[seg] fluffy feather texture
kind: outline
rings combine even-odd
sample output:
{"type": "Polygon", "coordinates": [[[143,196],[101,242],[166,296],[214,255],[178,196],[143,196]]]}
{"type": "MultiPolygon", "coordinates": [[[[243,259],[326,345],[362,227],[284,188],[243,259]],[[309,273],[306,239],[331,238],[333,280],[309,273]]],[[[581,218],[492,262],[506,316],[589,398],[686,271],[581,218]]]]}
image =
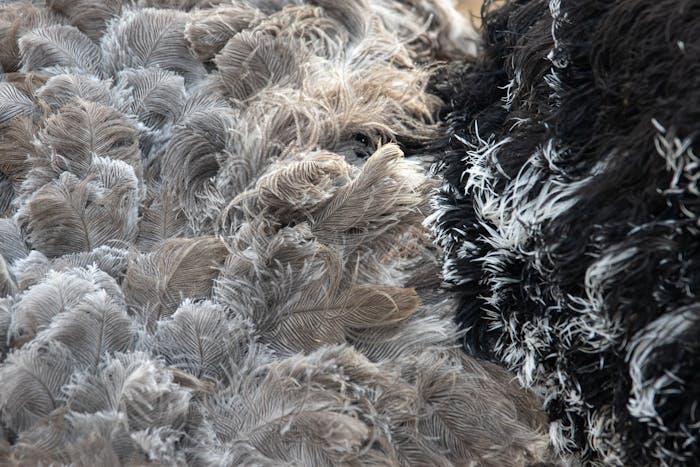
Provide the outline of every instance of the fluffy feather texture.
{"type": "Polygon", "coordinates": [[[700,43],[700,9],[698,3],[684,0],[605,2],[532,0],[508,2],[484,16],[484,53],[477,60],[448,67],[434,81],[434,89],[450,101],[443,113],[453,129],[438,163],[445,180],[438,200],[439,210],[430,221],[446,255],[444,276],[462,291],[459,318],[467,329],[464,345],[472,352],[500,360],[517,372],[522,383],[540,389],[552,419],[551,438],[560,451],[574,451],[589,463],[637,465],[690,465],[700,458],[699,366],[698,263],[698,122],[700,43]]]}
{"type": "Polygon", "coordinates": [[[415,149],[436,136],[438,99],[426,92],[427,78],[436,59],[464,55],[470,50],[469,29],[447,2],[418,0],[406,4],[390,0],[338,2],[324,1],[76,1],[53,0],[6,5],[0,18],[0,60],[9,73],[0,84],[0,198],[5,219],[0,220],[0,446],[0,465],[521,465],[551,460],[539,401],[490,364],[460,354],[455,345],[459,333],[450,316],[453,298],[439,288],[439,265],[422,223],[429,211],[428,198],[434,185],[421,165],[404,157],[401,146],[415,149]]]}

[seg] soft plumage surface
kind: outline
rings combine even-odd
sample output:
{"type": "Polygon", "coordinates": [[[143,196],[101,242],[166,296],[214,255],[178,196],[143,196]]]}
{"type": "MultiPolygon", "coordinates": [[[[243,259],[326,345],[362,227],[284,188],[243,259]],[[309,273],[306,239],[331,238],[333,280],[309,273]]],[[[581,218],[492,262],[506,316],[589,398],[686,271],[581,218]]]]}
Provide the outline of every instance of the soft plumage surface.
{"type": "Polygon", "coordinates": [[[436,251],[423,225],[435,183],[420,163],[405,159],[402,148],[415,149],[436,136],[435,114],[441,101],[424,90],[435,60],[463,57],[475,50],[472,32],[447,1],[147,1],[49,1],[3,2],[0,10],[0,198],[0,384],[0,463],[7,465],[523,465],[548,460],[547,422],[538,399],[498,366],[466,356],[455,346],[459,333],[451,318],[455,300],[441,289],[436,251]]]}
{"type": "Polygon", "coordinates": [[[445,179],[431,223],[446,254],[444,276],[461,291],[459,318],[467,329],[464,342],[469,351],[501,361],[518,373],[521,381],[541,392],[552,420],[551,439],[563,451],[574,451],[592,463],[640,465],[695,465],[700,458],[700,346],[700,251],[698,171],[698,139],[700,135],[700,4],[688,0],[558,1],[509,1],[484,16],[484,52],[478,59],[448,66],[434,79],[434,88],[448,103],[443,112],[452,127],[438,164],[445,179]]]}

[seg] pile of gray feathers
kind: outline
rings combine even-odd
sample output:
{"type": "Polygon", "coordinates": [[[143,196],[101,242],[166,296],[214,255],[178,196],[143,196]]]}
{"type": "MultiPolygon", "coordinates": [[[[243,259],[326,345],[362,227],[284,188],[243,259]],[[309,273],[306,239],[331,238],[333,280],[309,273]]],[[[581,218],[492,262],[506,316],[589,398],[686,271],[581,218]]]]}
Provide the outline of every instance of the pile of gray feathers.
{"type": "Polygon", "coordinates": [[[435,62],[474,53],[473,31],[445,0],[391,1],[39,0],[0,3],[0,370],[0,465],[302,465],[528,465],[550,460],[546,420],[539,399],[524,390],[501,367],[469,357],[459,349],[454,297],[441,290],[439,255],[423,225],[436,184],[418,158],[404,158],[401,148],[418,147],[436,137],[439,99],[424,90],[435,62]]]}

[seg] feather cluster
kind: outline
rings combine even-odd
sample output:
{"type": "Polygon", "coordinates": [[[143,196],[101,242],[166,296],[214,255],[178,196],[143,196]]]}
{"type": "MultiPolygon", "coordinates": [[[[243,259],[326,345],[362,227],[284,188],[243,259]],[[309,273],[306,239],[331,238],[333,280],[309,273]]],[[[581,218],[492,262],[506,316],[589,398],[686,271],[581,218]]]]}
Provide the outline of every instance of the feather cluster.
{"type": "Polygon", "coordinates": [[[404,159],[401,145],[409,151],[434,138],[439,99],[424,90],[433,62],[473,52],[471,31],[447,1],[274,1],[49,0],[2,3],[0,16],[0,210],[0,440],[0,464],[9,465],[524,465],[548,458],[547,423],[537,397],[521,389],[501,367],[469,357],[454,347],[460,333],[452,321],[453,297],[440,289],[439,261],[423,225],[434,185],[422,164],[404,159]]]}
{"type": "Polygon", "coordinates": [[[460,291],[459,319],[468,330],[464,343],[469,351],[501,362],[517,372],[522,383],[541,391],[552,422],[551,439],[562,452],[575,452],[590,463],[637,465],[695,465],[700,457],[700,220],[699,162],[700,126],[700,3],[686,0],[635,0],[612,2],[526,0],[505,2],[499,9],[484,8],[483,53],[476,59],[450,65],[435,78],[433,88],[448,102],[442,113],[452,126],[449,138],[443,139],[438,164],[444,178],[435,213],[429,221],[445,252],[444,276],[460,291]]]}

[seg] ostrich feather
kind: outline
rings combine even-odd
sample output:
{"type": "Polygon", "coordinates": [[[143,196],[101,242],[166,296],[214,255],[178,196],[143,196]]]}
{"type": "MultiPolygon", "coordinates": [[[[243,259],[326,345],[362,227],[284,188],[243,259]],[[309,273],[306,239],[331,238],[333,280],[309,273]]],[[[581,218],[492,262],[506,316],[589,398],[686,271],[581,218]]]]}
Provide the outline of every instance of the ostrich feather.
{"type": "Polygon", "coordinates": [[[184,29],[188,16],[184,12],[169,10],[146,9],[127,11],[121,17],[120,21],[111,23],[101,41],[105,72],[114,77],[120,69],[157,67],[175,72],[183,76],[188,83],[203,77],[206,70],[194,57],[188,48],[184,35],[184,29]]]}
{"type": "Polygon", "coordinates": [[[0,297],[10,296],[15,295],[18,291],[18,286],[15,279],[12,274],[6,260],[0,255],[0,297]]]}
{"type": "Polygon", "coordinates": [[[128,104],[123,110],[127,113],[136,115],[140,121],[149,128],[154,130],[163,128],[165,124],[174,122],[179,116],[186,97],[183,78],[174,72],[158,68],[148,68],[146,69],[128,69],[120,72],[117,79],[117,85],[130,93],[128,104]]]}
{"type": "Polygon", "coordinates": [[[69,412],[64,408],[55,411],[41,422],[34,425],[31,429],[20,434],[17,444],[12,454],[18,463],[38,465],[60,462],[76,466],[102,465],[142,465],[147,462],[150,454],[142,449],[139,442],[133,439],[129,430],[126,415],[119,412],[100,412],[92,414],[69,412]]]}
{"type": "Polygon", "coordinates": [[[11,218],[2,218],[0,221],[0,236],[3,240],[0,244],[0,255],[7,261],[11,263],[19,259],[26,257],[29,253],[29,249],[27,244],[27,240],[16,221],[11,218]]]}
{"type": "Polygon", "coordinates": [[[302,73],[299,62],[304,59],[303,49],[287,40],[282,40],[266,34],[243,31],[230,39],[225,46],[215,57],[214,61],[219,71],[219,80],[227,96],[237,100],[244,100],[249,98],[269,86],[297,87],[302,79],[302,73]]]}
{"type": "Polygon", "coordinates": [[[192,50],[199,60],[204,62],[210,60],[221,51],[230,39],[236,34],[253,26],[257,21],[263,17],[262,12],[250,5],[240,2],[228,4],[225,3],[211,9],[194,10],[185,28],[185,35],[192,50]]]}
{"type": "Polygon", "coordinates": [[[43,417],[65,404],[61,390],[69,381],[73,367],[69,350],[57,342],[35,342],[24,348],[9,354],[5,363],[0,370],[0,415],[5,426],[17,433],[21,432],[29,428],[43,417]]]}
{"type": "Polygon", "coordinates": [[[30,98],[11,84],[0,82],[0,125],[19,116],[31,116],[34,112],[34,104],[30,98]]]}
{"type": "Polygon", "coordinates": [[[350,330],[392,325],[403,320],[418,308],[418,298],[414,290],[395,287],[386,287],[354,284],[352,280],[344,280],[343,274],[344,264],[337,252],[311,239],[308,228],[299,227],[284,229],[268,243],[252,245],[251,251],[241,255],[230,256],[217,282],[215,296],[224,299],[252,321],[265,342],[273,348],[287,352],[312,351],[321,345],[343,343],[350,330]],[[258,284],[276,283],[275,288],[261,287],[258,284]]]}
{"type": "Polygon", "coordinates": [[[100,69],[101,55],[99,47],[75,27],[62,25],[56,25],[32,30],[23,35],[18,41],[22,66],[22,71],[31,71],[44,69],[52,67],[62,67],[79,70],[85,73],[99,75],[100,69]]]}
{"type": "MultiPolygon", "coordinates": [[[[110,91],[111,84],[109,80],[101,80],[94,76],[77,74],[59,74],[51,77],[37,92],[38,97],[49,105],[50,109],[55,113],[64,106],[70,103],[79,105],[80,102],[90,102],[107,106],[111,104],[112,98],[110,91]]],[[[69,137],[74,138],[75,134],[70,134],[69,137]]],[[[87,120],[81,123],[88,123],[87,120]]]]}
{"type": "Polygon", "coordinates": [[[355,384],[347,384],[337,368],[345,362],[334,359],[335,353],[327,350],[308,356],[299,355],[264,367],[256,374],[248,376],[241,385],[255,385],[256,391],[243,390],[225,398],[207,401],[211,406],[213,416],[206,418],[202,429],[211,434],[211,443],[197,453],[202,462],[239,463],[252,458],[264,465],[278,464],[332,465],[341,461],[356,464],[390,465],[391,457],[376,447],[382,443],[384,437],[372,424],[372,420],[364,417],[357,409],[357,405],[344,403],[345,396],[341,388],[365,401],[361,389],[355,384]],[[377,444],[366,449],[362,446],[371,440],[377,444]]]}
{"type": "Polygon", "coordinates": [[[59,258],[54,259],[51,263],[51,268],[56,271],[62,271],[74,268],[85,268],[94,267],[104,272],[120,283],[126,274],[128,250],[124,249],[107,246],[100,246],[89,252],[82,252],[64,255],[59,258]]]}
{"type": "Polygon", "coordinates": [[[33,286],[21,295],[17,303],[13,308],[12,320],[9,330],[8,337],[14,345],[20,345],[34,337],[38,333],[49,327],[54,317],[75,307],[88,295],[102,290],[108,292],[112,301],[118,304],[124,304],[122,293],[115,281],[105,273],[95,268],[82,269],[74,268],[63,272],[49,271],[45,280],[33,286]]]}
{"type": "Polygon", "coordinates": [[[131,352],[106,358],[100,365],[100,371],[93,373],[81,373],[65,388],[66,396],[72,410],[78,413],[90,414],[119,411],[126,414],[129,428],[135,431],[167,426],[181,427],[187,417],[191,394],[173,383],[171,373],[159,362],[140,352],[131,352]]]}
{"type": "Polygon", "coordinates": [[[312,213],[311,228],[319,240],[330,245],[337,245],[349,250],[369,245],[376,251],[385,251],[391,247],[383,239],[392,238],[408,224],[420,222],[421,209],[426,209],[421,193],[430,189],[430,183],[422,177],[411,167],[401,161],[402,153],[396,145],[384,145],[368,159],[361,172],[355,179],[338,189],[330,199],[320,206],[312,213]]]}
{"type": "Polygon", "coordinates": [[[142,251],[151,251],[168,239],[184,237],[186,232],[186,217],[177,195],[171,184],[163,183],[155,186],[151,185],[152,192],[146,196],[141,209],[137,244],[142,251]]]}
{"type": "Polygon", "coordinates": [[[32,245],[50,257],[79,252],[88,252],[99,246],[134,240],[137,233],[137,180],[131,167],[125,163],[106,159],[103,164],[98,160],[98,164],[92,165],[96,172],[94,182],[89,179],[81,180],[68,172],[64,172],[58,179],[44,186],[32,197],[27,206],[27,224],[32,245]]]}
{"type": "Polygon", "coordinates": [[[124,161],[137,167],[140,161],[137,132],[133,125],[121,114],[109,106],[87,101],[78,101],[64,105],[56,114],[48,118],[45,129],[39,136],[40,142],[68,163],[68,170],[79,177],[84,177],[94,157],[103,157],[124,161]]]}
{"type": "Polygon", "coordinates": [[[226,368],[232,363],[241,363],[252,341],[252,328],[242,317],[228,315],[228,311],[221,306],[208,301],[200,302],[184,301],[170,319],[159,321],[154,337],[154,347],[157,353],[163,356],[169,366],[185,371],[197,378],[214,382],[226,381],[226,368]]]}
{"type": "Polygon", "coordinates": [[[54,11],[63,15],[69,20],[70,24],[76,27],[85,34],[92,40],[96,42],[100,39],[106,28],[109,21],[120,13],[122,5],[126,2],[122,0],[109,0],[105,1],[83,0],[76,1],[64,0],[49,0],[46,5],[54,11]]]}
{"type": "Polygon", "coordinates": [[[28,3],[12,3],[7,5],[5,1],[0,8],[0,69],[7,73],[17,71],[20,65],[20,51],[17,40],[24,34],[34,29],[40,29],[54,25],[65,24],[65,20],[41,5],[35,5],[28,3]]]}
{"type": "Polygon", "coordinates": [[[121,301],[116,302],[103,290],[83,296],[79,302],[53,318],[48,328],[36,336],[36,340],[56,341],[61,343],[71,352],[72,362],[75,368],[88,369],[92,371],[96,370],[102,359],[115,352],[125,352],[133,347],[135,332],[132,320],[127,316],[125,304],[121,301]]]}
{"type": "Polygon", "coordinates": [[[224,262],[228,254],[225,245],[218,239],[211,236],[191,239],[170,239],[151,253],[133,255],[130,259],[123,287],[127,302],[135,313],[143,315],[152,324],[173,314],[181,301],[185,298],[206,298],[210,296],[213,283],[218,274],[218,269],[224,262]]]}
{"type": "MultiPolygon", "coordinates": [[[[211,109],[207,112],[191,112],[182,116],[180,120],[173,129],[170,141],[165,145],[160,172],[161,179],[170,181],[178,186],[189,186],[189,190],[180,193],[179,200],[186,214],[190,219],[198,220],[194,212],[201,212],[203,204],[211,204],[211,197],[206,196],[207,190],[211,189],[213,177],[217,174],[220,164],[219,160],[225,158],[228,151],[232,150],[232,140],[229,133],[234,123],[234,117],[230,109],[221,112],[211,109]]],[[[192,222],[198,224],[203,222],[192,222]]]]}
{"type": "Polygon", "coordinates": [[[31,166],[29,160],[31,155],[35,154],[35,149],[32,143],[33,135],[36,129],[35,125],[30,118],[24,117],[17,117],[0,125],[0,131],[3,135],[0,139],[0,172],[11,182],[14,192],[18,192],[25,177],[31,166]]]}

